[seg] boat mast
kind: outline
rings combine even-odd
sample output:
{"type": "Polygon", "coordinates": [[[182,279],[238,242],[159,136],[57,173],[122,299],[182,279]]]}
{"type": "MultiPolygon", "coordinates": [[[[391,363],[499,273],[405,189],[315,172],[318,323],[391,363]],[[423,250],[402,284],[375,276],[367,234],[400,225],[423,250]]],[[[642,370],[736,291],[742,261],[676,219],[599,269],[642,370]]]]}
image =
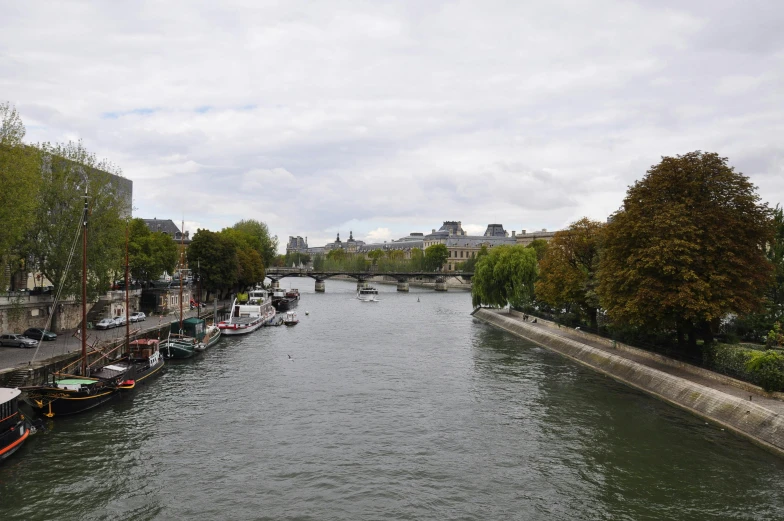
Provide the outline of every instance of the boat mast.
{"type": "Polygon", "coordinates": [[[182,282],[183,258],[184,254],[183,247],[184,225],[184,221],[183,219],[181,226],[180,262],[179,277],[179,292],[180,314],[179,329],[181,335],[183,332],[183,293],[182,282]]]}
{"type": "Polygon", "coordinates": [[[129,309],[129,257],[128,253],[129,235],[129,228],[126,222],[125,247],[125,315],[126,321],[125,325],[126,327],[125,350],[126,354],[130,352],[129,345],[130,328],[129,309]]]}
{"type": "Polygon", "coordinates": [[[87,324],[86,319],[87,312],[86,308],[87,292],[87,238],[88,216],[88,188],[87,179],[85,178],[84,204],[83,213],[82,260],[82,274],[81,303],[82,323],[81,346],[82,368],[82,376],[87,376],[87,358],[86,339],[87,335],[86,328],[87,324]]]}

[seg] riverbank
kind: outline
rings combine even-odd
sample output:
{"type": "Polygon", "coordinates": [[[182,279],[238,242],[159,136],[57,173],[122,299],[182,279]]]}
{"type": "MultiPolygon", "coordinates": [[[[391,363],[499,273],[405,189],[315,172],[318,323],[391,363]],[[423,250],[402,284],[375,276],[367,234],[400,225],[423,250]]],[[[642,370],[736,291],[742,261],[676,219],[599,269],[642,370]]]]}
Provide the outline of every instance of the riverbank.
{"type": "Polygon", "coordinates": [[[539,318],[536,323],[524,321],[520,313],[484,308],[478,308],[471,314],[478,319],[545,347],[621,382],[722,426],[779,455],[784,457],[784,401],[780,400],[780,393],[770,394],[753,385],[628,346],[614,343],[610,340],[583,332],[565,328],[539,318]]]}

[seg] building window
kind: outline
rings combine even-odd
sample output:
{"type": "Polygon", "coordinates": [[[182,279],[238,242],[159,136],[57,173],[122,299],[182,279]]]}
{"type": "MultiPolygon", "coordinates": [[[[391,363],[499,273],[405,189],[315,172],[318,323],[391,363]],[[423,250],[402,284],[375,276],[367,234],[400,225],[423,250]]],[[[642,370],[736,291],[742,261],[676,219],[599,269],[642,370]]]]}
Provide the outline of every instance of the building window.
{"type": "Polygon", "coordinates": [[[460,253],[460,257],[463,258],[464,254],[464,253],[461,249],[460,253]]]}

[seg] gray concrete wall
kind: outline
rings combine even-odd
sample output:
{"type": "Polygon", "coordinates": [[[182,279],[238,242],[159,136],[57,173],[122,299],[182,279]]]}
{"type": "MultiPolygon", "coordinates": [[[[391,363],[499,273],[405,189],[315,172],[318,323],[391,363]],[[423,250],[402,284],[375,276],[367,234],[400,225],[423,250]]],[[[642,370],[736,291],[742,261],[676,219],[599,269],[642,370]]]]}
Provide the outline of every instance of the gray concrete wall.
{"type": "Polygon", "coordinates": [[[480,308],[474,312],[474,317],[557,352],[579,363],[706,419],[713,421],[746,437],[766,448],[784,456],[784,419],[781,415],[756,404],[682,378],[677,377],[611,353],[550,333],[546,330],[489,310],[480,308]]]}

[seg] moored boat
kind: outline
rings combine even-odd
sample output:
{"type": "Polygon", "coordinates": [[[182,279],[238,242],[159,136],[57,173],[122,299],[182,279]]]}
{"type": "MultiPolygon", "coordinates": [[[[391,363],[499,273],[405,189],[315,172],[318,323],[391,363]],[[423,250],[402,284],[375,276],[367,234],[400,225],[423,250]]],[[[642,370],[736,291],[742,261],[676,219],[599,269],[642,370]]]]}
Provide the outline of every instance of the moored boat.
{"type": "Polygon", "coordinates": [[[0,388],[0,461],[4,460],[19,449],[24,443],[30,434],[30,423],[18,409],[18,402],[21,391],[17,389],[0,388]]]}
{"type": "Polygon", "coordinates": [[[300,300],[300,294],[298,289],[296,288],[288,288],[290,289],[286,290],[285,295],[288,298],[294,299],[296,300],[300,300]]]}
{"type": "Polygon", "coordinates": [[[160,351],[160,341],[156,339],[138,339],[129,343],[129,351],[127,358],[133,367],[132,376],[134,383],[142,381],[158,372],[164,365],[164,358],[160,351]]]}
{"type": "Polygon", "coordinates": [[[160,351],[166,359],[179,359],[190,358],[198,351],[197,347],[204,337],[206,329],[206,323],[204,319],[193,317],[179,321],[171,322],[169,335],[167,339],[160,343],[160,351]]]}
{"type": "Polygon", "coordinates": [[[288,310],[292,305],[297,304],[298,298],[291,297],[287,295],[287,290],[280,288],[278,288],[273,291],[272,300],[272,304],[278,312],[283,312],[288,310]]]}
{"type": "Polygon", "coordinates": [[[254,331],[275,318],[275,309],[272,304],[272,300],[267,291],[262,289],[258,289],[249,292],[247,301],[234,300],[230,317],[226,320],[219,322],[218,326],[223,335],[237,335],[246,334],[254,331]]]}
{"type": "Polygon", "coordinates": [[[215,325],[207,325],[204,337],[197,345],[196,348],[197,351],[204,351],[214,346],[219,340],[221,336],[221,331],[219,327],[215,325]]]}

